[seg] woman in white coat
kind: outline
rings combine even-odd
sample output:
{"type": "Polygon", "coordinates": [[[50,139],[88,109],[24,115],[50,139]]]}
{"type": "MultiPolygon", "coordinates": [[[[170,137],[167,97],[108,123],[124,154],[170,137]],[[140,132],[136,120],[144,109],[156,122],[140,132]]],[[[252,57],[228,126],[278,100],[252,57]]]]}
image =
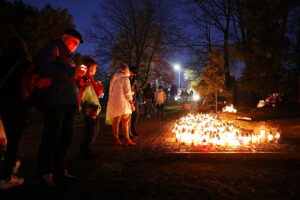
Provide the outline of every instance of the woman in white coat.
{"type": "Polygon", "coordinates": [[[132,101],[132,97],[133,93],[131,89],[129,77],[130,76],[130,72],[128,67],[122,64],[117,70],[112,79],[110,83],[109,96],[107,106],[106,116],[113,119],[112,122],[112,126],[115,142],[116,144],[121,145],[122,143],[119,138],[119,125],[122,121],[122,131],[124,135],[126,145],[135,145],[136,143],[131,140],[129,136],[129,129],[131,113],[135,109],[132,101]]]}

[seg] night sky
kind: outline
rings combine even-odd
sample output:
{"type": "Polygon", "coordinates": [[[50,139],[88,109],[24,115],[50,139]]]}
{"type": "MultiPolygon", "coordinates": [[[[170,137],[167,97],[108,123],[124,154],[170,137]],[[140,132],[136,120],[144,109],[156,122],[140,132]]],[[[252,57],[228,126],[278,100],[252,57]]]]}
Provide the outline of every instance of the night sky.
{"type": "MultiPolygon", "coordinates": [[[[50,4],[54,9],[59,7],[63,9],[67,9],[69,13],[73,16],[73,21],[76,26],[76,29],[84,35],[85,31],[88,27],[92,27],[92,14],[102,12],[99,4],[103,1],[101,0],[47,0],[23,0],[24,4],[30,5],[39,9],[43,8],[45,5],[50,4]]],[[[183,69],[184,67],[184,63],[188,62],[189,58],[189,54],[183,55],[185,53],[181,52],[176,54],[173,58],[170,59],[170,64],[172,65],[176,64],[180,64],[183,69]]],[[[85,43],[79,45],[76,51],[84,55],[93,55],[94,45],[85,40],[85,43]]],[[[181,81],[185,86],[184,82],[183,73],[180,73],[181,81]]],[[[176,73],[174,82],[177,83],[178,81],[178,74],[176,73]]],[[[180,16],[184,15],[184,12],[177,12],[180,16]]],[[[236,76],[240,73],[238,72],[233,72],[236,76]]],[[[195,32],[188,29],[188,33],[195,32]]],[[[9,0],[13,2],[15,0],[9,0]]],[[[105,66],[106,69],[109,66],[105,66]]]]}
{"type": "MultiPolygon", "coordinates": [[[[53,8],[57,8],[59,7],[63,9],[68,9],[68,11],[73,17],[73,21],[76,26],[76,29],[84,35],[85,30],[86,28],[91,26],[92,24],[92,14],[95,13],[100,12],[100,8],[99,4],[102,0],[84,0],[86,1],[80,0],[23,0],[24,4],[30,5],[39,9],[43,8],[46,4],[50,4],[53,8]]],[[[82,54],[90,54],[93,49],[93,44],[89,43],[86,40],[84,43],[79,45],[76,51],[82,54]]]]}

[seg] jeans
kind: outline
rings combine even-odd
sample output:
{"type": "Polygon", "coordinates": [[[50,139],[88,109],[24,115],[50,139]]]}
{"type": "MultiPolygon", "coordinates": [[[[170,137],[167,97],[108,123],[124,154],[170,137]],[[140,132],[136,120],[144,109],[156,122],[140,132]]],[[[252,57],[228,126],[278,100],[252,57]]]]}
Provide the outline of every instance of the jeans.
{"type": "Polygon", "coordinates": [[[84,132],[84,136],[83,143],[82,143],[80,151],[84,154],[90,154],[92,151],[92,143],[93,145],[99,133],[99,114],[95,119],[85,116],[84,119],[85,123],[84,132]]]}
{"type": "Polygon", "coordinates": [[[135,109],[132,113],[131,118],[131,133],[135,135],[136,134],[137,134],[136,128],[139,116],[139,112],[138,103],[136,102],[134,102],[135,109]]]}
{"type": "Polygon", "coordinates": [[[145,104],[145,116],[147,116],[149,114],[150,115],[152,108],[153,103],[152,105],[152,99],[146,99],[145,104]]]}

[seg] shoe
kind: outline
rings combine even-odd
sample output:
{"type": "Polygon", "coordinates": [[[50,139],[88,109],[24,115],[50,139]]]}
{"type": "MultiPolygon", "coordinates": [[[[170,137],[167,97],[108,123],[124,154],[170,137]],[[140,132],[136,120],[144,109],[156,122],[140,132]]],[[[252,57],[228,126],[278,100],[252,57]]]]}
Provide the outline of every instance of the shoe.
{"type": "Polygon", "coordinates": [[[53,179],[53,175],[51,172],[50,174],[46,174],[38,177],[38,185],[43,188],[56,188],[57,186],[54,181],[53,179]]]}
{"type": "Polygon", "coordinates": [[[83,154],[83,158],[92,160],[93,159],[97,159],[98,157],[98,155],[94,153],[85,153],[87,154],[83,154]]]}
{"type": "Polygon", "coordinates": [[[131,140],[132,138],[133,140],[134,136],[130,131],[129,136],[131,140]]]}
{"type": "Polygon", "coordinates": [[[139,134],[135,132],[133,132],[132,135],[135,136],[139,136],[139,134]]]}
{"type": "Polygon", "coordinates": [[[60,186],[64,186],[72,183],[76,183],[78,182],[76,177],[72,175],[71,175],[67,173],[69,172],[65,171],[64,175],[55,175],[54,173],[53,180],[54,181],[56,185],[60,186]]]}
{"type": "Polygon", "coordinates": [[[122,143],[119,138],[115,138],[115,144],[118,145],[122,145],[122,143]]]}
{"type": "Polygon", "coordinates": [[[124,144],[127,146],[131,146],[136,145],[136,143],[129,139],[127,139],[124,144]]]}
{"type": "Polygon", "coordinates": [[[1,179],[0,182],[0,190],[5,190],[13,188],[19,186],[23,184],[24,180],[23,178],[20,178],[14,175],[13,174],[10,178],[6,179],[1,179]]]}

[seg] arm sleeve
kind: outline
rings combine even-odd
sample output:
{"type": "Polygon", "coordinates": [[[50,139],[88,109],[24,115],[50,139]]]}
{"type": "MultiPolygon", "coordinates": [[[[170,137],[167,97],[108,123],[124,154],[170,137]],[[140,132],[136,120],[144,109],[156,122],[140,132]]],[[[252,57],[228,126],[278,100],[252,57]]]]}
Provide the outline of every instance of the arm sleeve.
{"type": "Polygon", "coordinates": [[[104,91],[103,86],[102,84],[97,84],[96,81],[95,81],[93,76],[89,76],[89,78],[94,89],[98,98],[99,97],[102,95],[103,91],[104,91]]]}
{"type": "Polygon", "coordinates": [[[125,98],[129,101],[132,101],[133,100],[132,95],[132,93],[130,83],[129,78],[123,78],[124,88],[124,94],[125,98]]]}
{"type": "Polygon", "coordinates": [[[47,45],[40,51],[37,57],[36,62],[37,72],[43,76],[53,78],[63,78],[71,76],[75,76],[75,67],[70,66],[68,65],[62,64],[58,62],[57,53],[56,53],[58,49],[59,48],[54,45],[47,45]]]}

